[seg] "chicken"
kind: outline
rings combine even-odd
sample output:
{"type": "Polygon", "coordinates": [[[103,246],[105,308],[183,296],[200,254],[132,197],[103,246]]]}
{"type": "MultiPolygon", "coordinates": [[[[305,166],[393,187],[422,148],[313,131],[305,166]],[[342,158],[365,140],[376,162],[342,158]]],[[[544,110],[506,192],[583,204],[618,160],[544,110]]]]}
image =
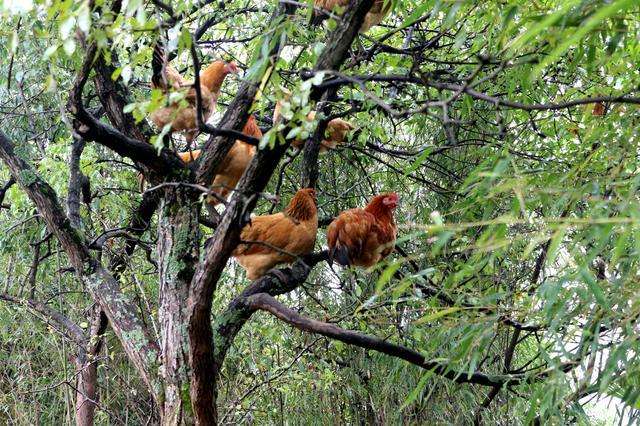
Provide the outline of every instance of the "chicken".
{"type": "MultiPolygon", "coordinates": [[[[391,0],[375,0],[371,8],[365,17],[365,19],[359,31],[360,33],[364,33],[374,26],[380,24],[385,17],[389,12],[391,8],[391,0]]],[[[337,7],[345,7],[349,5],[349,0],[314,0],[314,7],[323,9],[327,11],[332,11],[337,7]]],[[[327,15],[317,11],[314,11],[314,16],[312,20],[312,24],[317,25],[327,18],[327,15]]]]}
{"type": "MultiPolygon", "coordinates": [[[[348,133],[355,128],[351,123],[339,118],[336,118],[329,121],[325,132],[325,138],[320,143],[320,153],[324,153],[331,149],[335,149],[340,144],[344,142],[348,133]]],[[[282,105],[281,101],[277,101],[274,109],[273,120],[274,124],[280,121],[282,105]]],[[[297,139],[292,142],[292,146],[298,149],[302,149],[306,141],[302,139],[297,139]]],[[[311,111],[307,116],[307,121],[313,121],[316,115],[316,111],[311,111]]]]}
{"type": "MultiPolygon", "coordinates": [[[[225,158],[212,183],[212,191],[219,197],[211,196],[208,198],[208,202],[215,206],[223,199],[227,197],[230,191],[234,189],[246,168],[256,152],[256,147],[237,139],[225,158]]],[[[248,119],[243,129],[243,133],[259,139],[262,137],[262,132],[258,126],[255,118],[252,114],[248,119]]],[[[195,150],[179,153],[178,154],[183,161],[187,164],[197,159],[201,154],[201,150],[195,150]]]]}
{"type": "Polygon", "coordinates": [[[600,102],[598,102],[593,104],[592,115],[600,117],[605,115],[605,107],[604,103],[600,102]]]}
{"type": "Polygon", "coordinates": [[[397,206],[399,197],[396,193],[384,193],[374,197],[368,205],[363,209],[358,208],[345,211],[332,221],[327,230],[327,235],[330,260],[345,266],[353,265],[366,268],[371,267],[390,254],[394,250],[397,228],[394,222],[393,211],[397,206]]]}
{"type": "Polygon", "coordinates": [[[250,223],[243,228],[240,238],[244,242],[254,242],[250,244],[241,244],[234,250],[233,255],[241,266],[246,270],[248,279],[254,280],[264,275],[275,266],[282,263],[290,263],[294,261],[296,256],[308,255],[313,249],[316,237],[318,222],[315,190],[310,188],[298,190],[283,213],[253,217],[250,223]]]}
{"type": "MultiPolygon", "coordinates": [[[[188,105],[180,107],[177,102],[168,106],[162,107],[154,111],[150,116],[151,119],[158,129],[162,129],[166,124],[171,123],[171,132],[177,132],[184,131],[185,138],[189,144],[193,141],[198,132],[197,125],[197,121],[196,96],[195,91],[192,87],[187,93],[185,99],[188,105]]],[[[203,121],[206,122],[213,112],[215,105],[214,97],[208,89],[201,87],[203,121]]]]}
{"type": "MultiPolygon", "coordinates": [[[[160,130],[167,124],[171,122],[171,132],[178,132],[183,131],[188,142],[192,142],[198,132],[196,117],[197,113],[196,104],[196,93],[191,82],[186,82],[176,69],[167,64],[163,67],[161,56],[157,48],[154,53],[152,66],[154,74],[152,78],[152,88],[159,88],[166,92],[170,90],[186,90],[185,99],[187,106],[180,106],[178,102],[158,109],[151,114],[150,118],[160,130]]],[[[203,118],[206,122],[214,110],[222,83],[229,73],[237,73],[238,69],[235,62],[215,61],[200,72],[200,89],[202,100],[203,118]]]]}

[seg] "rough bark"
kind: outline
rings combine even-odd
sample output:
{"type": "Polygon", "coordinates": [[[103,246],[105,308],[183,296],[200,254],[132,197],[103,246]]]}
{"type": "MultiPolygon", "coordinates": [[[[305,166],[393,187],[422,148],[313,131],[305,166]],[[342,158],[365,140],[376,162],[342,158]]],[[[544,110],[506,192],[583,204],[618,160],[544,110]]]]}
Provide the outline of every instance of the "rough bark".
{"type": "MultiPolygon", "coordinates": [[[[212,301],[217,282],[233,249],[237,246],[241,229],[257,202],[257,194],[263,190],[289,145],[282,145],[270,150],[259,150],[245,171],[218,227],[208,246],[204,259],[199,264],[191,284],[188,302],[188,324],[190,344],[191,385],[190,394],[196,424],[207,425],[217,423],[217,409],[216,404],[217,390],[211,318],[212,301]]],[[[247,119],[249,110],[258,91],[262,76],[257,77],[242,84],[236,96],[227,109],[217,128],[240,130],[247,119]]],[[[203,148],[203,153],[196,177],[196,181],[205,185],[212,181],[217,169],[235,141],[227,136],[211,136],[203,148]]],[[[281,22],[288,9],[287,5],[280,3],[274,12],[272,20],[274,31],[265,35],[266,39],[272,46],[265,59],[273,63],[280,50],[280,42],[282,34],[281,22]]]]}
{"type": "Polygon", "coordinates": [[[95,414],[99,398],[98,389],[98,362],[97,358],[101,350],[103,342],[103,335],[109,322],[103,311],[96,306],[93,310],[89,338],[84,347],[81,347],[78,355],[75,360],[76,366],[76,424],[79,426],[91,426],[94,424],[95,414]]]}
{"type": "Polygon", "coordinates": [[[158,319],[161,333],[160,339],[163,358],[162,378],[164,383],[164,397],[161,416],[163,425],[193,424],[191,404],[189,397],[189,342],[187,330],[188,322],[186,308],[190,284],[199,254],[199,236],[198,215],[199,207],[193,200],[198,194],[190,194],[183,188],[171,188],[166,191],[159,218],[158,232],[159,274],[160,295],[158,319]]]}
{"type": "Polygon", "coordinates": [[[213,352],[214,346],[211,322],[211,305],[217,282],[233,249],[238,245],[241,228],[248,219],[248,213],[254,209],[258,198],[256,194],[263,191],[269,179],[287,148],[286,144],[270,150],[259,151],[246,170],[238,185],[240,189],[232,198],[223,218],[209,244],[204,259],[199,265],[192,281],[188,303],[189,317],[189,334],[191,346],[190,358],[192,371],[191,396],[197,424],[214,424],[218,419],[215,405],[216,389],[215,379],[216,375],[213,352]],[[252,194],[247,197],[243,194],[252,194]]]}
{"type": "Polygon", "coordinates": [[[214,357],[217,373],[222,366],[228,350],[237,335],[256,310],[246,302],[248,297],[259,293],[266,293],[273,296],[287,293],[294,290],[305,282],[313,267],[318,263],[328,258],[327,251],[307,256],[299,260],[289,267],[272,271],[249,285],[237,296],[230,302],[225,311],[217,317],[214,326],[215,353],[214,357]]]}

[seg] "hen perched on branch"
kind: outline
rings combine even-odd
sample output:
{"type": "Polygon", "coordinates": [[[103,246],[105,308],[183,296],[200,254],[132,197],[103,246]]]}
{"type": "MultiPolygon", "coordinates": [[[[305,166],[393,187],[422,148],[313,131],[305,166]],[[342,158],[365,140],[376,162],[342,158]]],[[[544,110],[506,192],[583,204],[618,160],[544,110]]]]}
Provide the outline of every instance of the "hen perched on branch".
{"type": "MultiPolygon", "coordinates": [[[[214,206],[220,203],[220,199],[227,197],[230,192],[234,189],[248,165],[256,153],[256,147],[237,139],[234,144],[223,161],[212,183],[212,190],[217,196],[209,197],[208,202],[214,206]]],[[[260,139],[262,136],[262,132],[258,126],[254,116],[250,115],[243,129],[244,134],[260,139]]],[[[179,153],[180,158],[187,164],[197,159],[201,154],[201,150],[196,150],[179,153]]]]}
{"type": "Polygon", "coordinates": [[[394,193],[386,193],[375,196],[364,209],[358,208],[348,210],[341,213],[328,227],[327,234],[330,260],[346,266],[351,265],[369,268],[390,254],[394,249],[397,231],[392,211],[398,206],[398,195],[394,193]]]}
{"type": "MultiPolygon", "coordinates": [[[[184,131],[186,140],[190,143],[198,133],[197,122],[196,93],[192,82],[186,82],[177,70],[167,63],[163,49],[156,44],[152,62],[153,75],[151,84],[152,88],[160,88],[166,93],[172,90],[186,90],[185,99],[187,105],[181,106],[179,102],[174,102],[167,106],[158,109],[151,114],[150,118],[159,129],[170,123],[172,132],[184,131]]],[[[200,89],[202,100],[203,119],[206,122],[214,110],[220,90],[226,76],[230,73],[237,73],[238,69],[235,63],[218,60],[213,62],[200,72],[200,89]]]]}
{"type": "Polygon", "coordinates": [[[275,266],[281,263],[289,263],[296,260],[295,256],[300,256],[308,254],[313,250],[318,226],[318,222],[315,190],[310,188],[298,190],[283,213],[253,217],[250,223],[243,228],[240,239],[245,243],[240,245],[234,250],[233,255],[241,266],[247,271],[247,276],[250,280],[254,280],[262,276],[275,266]]]}
{"type": "MultiPolygon", "coordinates": [[[[325,139],[321,140],[320,153],[325,153],[331,149],[335,149],[337,146],[345,141],[347,134],[355,128],[352,124],[339,118],[335,118],[328,122],[325,134],[325,139]]],[[[282,101],[278,100],[276,103],[273,116],[273,124],[277,123],[281,119],[282,101]]],[[[296,139],[290,144],[295,148],[300,149],[305,145],[305,139],[296,139]]],[[[307,116],[307,121],[313,121],[316,116],[316,111],[311,111],[307,116]]]]}

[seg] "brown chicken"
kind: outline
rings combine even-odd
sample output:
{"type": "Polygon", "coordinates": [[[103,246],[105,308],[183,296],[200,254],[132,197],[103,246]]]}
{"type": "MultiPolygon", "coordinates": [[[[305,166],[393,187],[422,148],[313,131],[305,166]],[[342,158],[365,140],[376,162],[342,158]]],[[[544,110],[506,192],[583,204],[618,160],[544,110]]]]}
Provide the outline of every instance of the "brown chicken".
{"type": "MultiPolygon", "coordinates": [[[[230,192],[234,189],[241,177],[244,171],[255,154],[256,147],[237,139],[230,151],[229,151],[222,164],[212,183],[212,190],[218,197],[212,196],[208,198],[208,202],[214,206],[220,203],[220,198],[226,198],[230,192]]],[[[254,116],[250,115],[243,129],[243,133],[259,139],[263,136],[254,116]]],[[[197,159],[201,154],[201,150],[195,150],[178,153],[181,159],[187,164],[197,159]]]]}
{"type": "MultiPolygon", "coordinates": [[[[375,0],[370,10],[365,17],[365,19],[359,31],[360,33],[364,33],[374,26],[380,24],[385,17],[389,12],[391,8],[391,0],[375,0]]],[[[332,11],[337,7],[345,7],[349,5],[349,0],[314,0],[314,7],[323,9],[327,11],[332,11]]],[[[312,24],[317,25],[327,18],[327,15],[320,12],[314,11],[314,16],[312,20],[312,24]]]]}
{"type": "MultiPolygon", "coordinates": [[[[327,124],[327,127],[325,133],[326,138],[321,141],[320,153],[324,153],[331,149],[335,149],[340,144],[344,142],[348,133],[355,128],[351,123],[339,118],[330,120],[327,124]]],[[[273,120],[274,124],[280,121],[282,105],[281,101],[277,101],[274,109],[273,120]]],[[[298,149],[302,149],[306,141],[302,139],[295,139],[291,145],[298,149]]],[[[315,111],[311,111],[307,116],[307,120],[312,121],[315,119],[316,113],[315,111]]]]}
{"type": "MultiPolygon", "coordinates": [[[[178,90],[187,90],[185,96],[186,106],[181,106],[176,102],[170,105],[157,109],[149,117],[160,130],[167,124],[171,122],[171,132],[183,131],[188,142],[192,141],[198,133],[196,118],[197,111],[196,106],[196,93],[191,82],[186,82],[178,72],[170,65],[164,66],[164,72],[159,77],[157,70],[162,68],[157,65],[156,55],[154,55],[154,76],[152,80],[152,88],[162,88],[166,93],[169,89],[178,90]]],[[[206,122],[214,110],[222,83],[229,73],[238,73],[238,68],[234,62],[215,61],[204,69],[200,74],[200,85],[203,109],[203,118],[206,122]]]]}
{"type": "Polygon", "coordinates": [[[315,244],[318,222],[315,190],[310,188],[298,190],[283,213],[253,217],[250,223],[243,228],[240,239],[244,242],[253,242],[249,244],[241,244],[234,250],[233,255],[241,266],[246,270],[248,279],[254,280],[264,275],[275,266],[282,263],[292,263],[296,257],[311,253],[315,244]]]}
{"type": "Polygon", "coordinates": [[[367,268],[373,266],[392,252],[395,245],[397,230],[394,220],[393,213],[398,204],[398,196],[395,192],[376,195],[364,209],[357,208],[342,212],[328,227],[327,234],[330,260],[345,266],[353,265],[367,268]]]}
{"type": "Polygon", "coordinates": [[[605,115],[605,107],[604,103],[600,102],[598,102],[593,104],[592,115],[600,117],[605,115]]]}

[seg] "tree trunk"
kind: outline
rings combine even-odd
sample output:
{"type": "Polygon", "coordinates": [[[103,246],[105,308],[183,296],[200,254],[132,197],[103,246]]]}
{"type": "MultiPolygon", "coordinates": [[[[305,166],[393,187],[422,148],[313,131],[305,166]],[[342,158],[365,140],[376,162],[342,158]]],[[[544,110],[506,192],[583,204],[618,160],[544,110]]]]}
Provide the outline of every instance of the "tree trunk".
{"type": "Polygon", "coordinates": [[[91,426],[94,424],[95,412],[98,400],[98,386],[97,357],[101,351],[103,340],[103,335],[108,324],[108,319],[102,310],[96,305],[93,309],[89,339],[85,348],[81,348],[76,360],[76,425],[81,426],[91,426]]]}
{"type": "Polygon", "coordinates": [[[84,351],[76,359],[76,410],[75,417],[77,426],[92,426],[94,423],[94,418],[97,399],[97,382],[98,378],[97,373],[97,364],[88,358],[84,351]]]}
{"type": "Polygon", "coordinates": [[[167,191],[160,213],[158,227],[159,280],[160,286],[159,321],[163,365],[164,399],[161,409],[162,425],[194,424],[189,393],[189,345],[186,310],[190,283],[198,257],[199,236],[198,213],[199,209],[194,207],[185,190],[172,188],[167,191]]]}

